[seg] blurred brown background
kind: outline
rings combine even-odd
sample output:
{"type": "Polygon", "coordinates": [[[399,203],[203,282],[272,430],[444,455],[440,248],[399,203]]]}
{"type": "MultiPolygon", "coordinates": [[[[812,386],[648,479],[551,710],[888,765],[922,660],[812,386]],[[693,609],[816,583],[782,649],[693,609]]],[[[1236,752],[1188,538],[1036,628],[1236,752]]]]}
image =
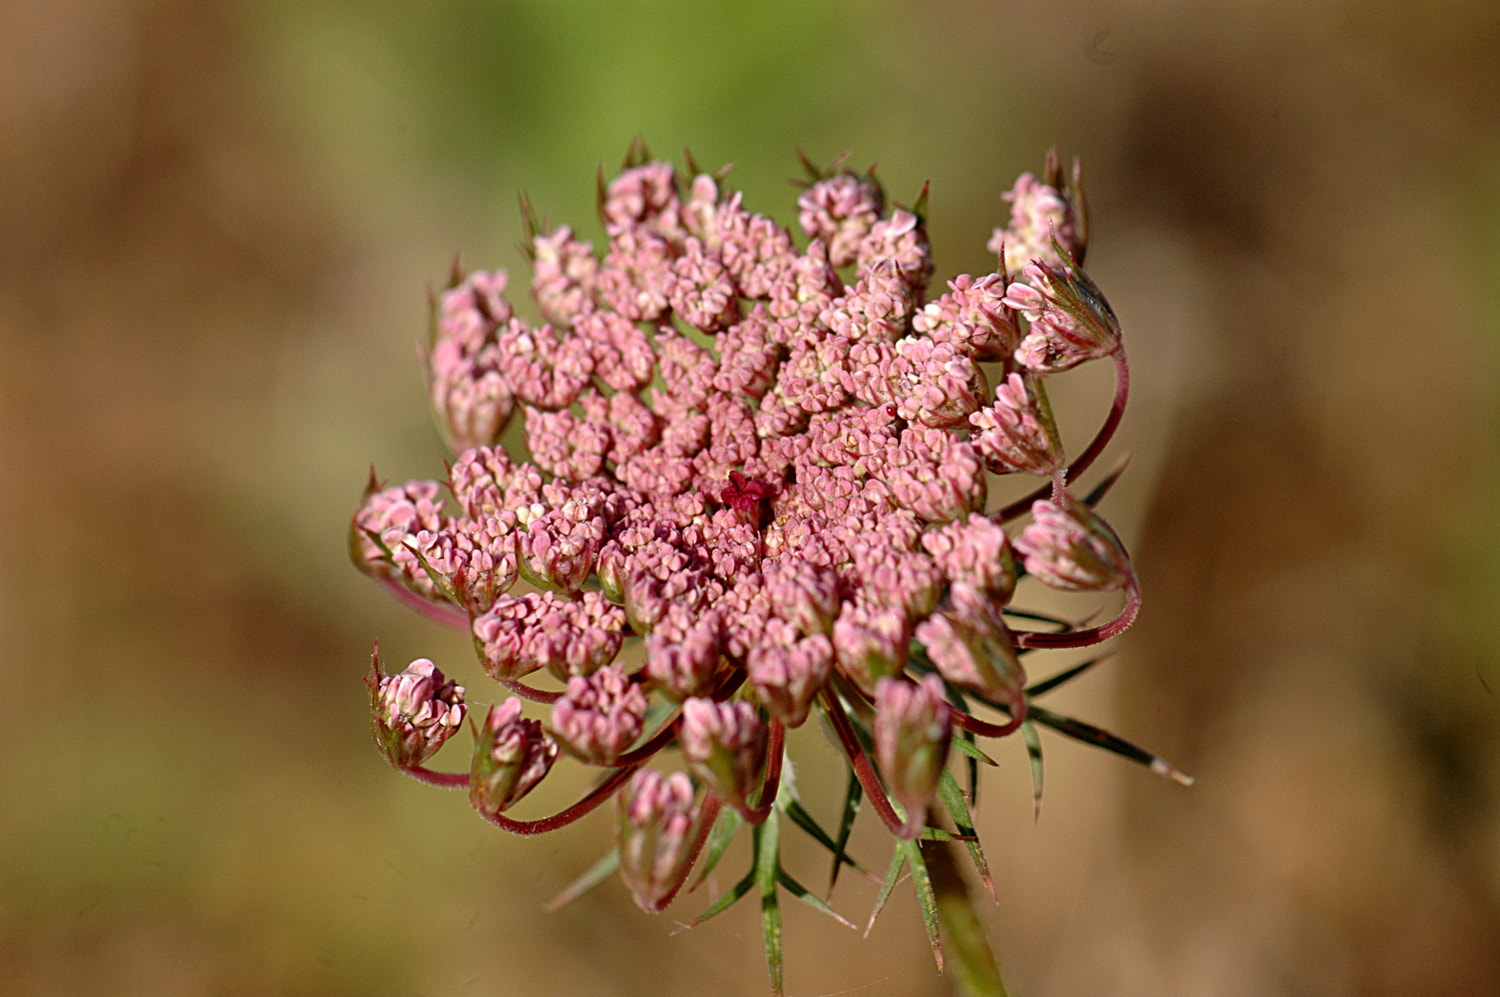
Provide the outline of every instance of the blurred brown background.
{"type": "MultiPolygon", "coordinates": [[[[1500,11],[1491,0],[1438,3],[765,3],[700,11],[689,5],[55,0],[0,4],[0,682],[0,994],[761,994],[765,987],[756,916],[748,904],[685,936],[666,935],[704,902],[690,897],[664,919],[639,914],[614,882],[557,915],[539,907],[607,846],[607,816],[538,840],[511,840],[476,820],[461,799],[397,778],[370,749],[360,679],[372,637],[398,662],[426,654],[491,699],[464,643],[391,604],[346,564],[343,532],[371,461],[394,480],[442,473],[416,359],[428,287],[459,251],[469,265],[521,270],[516,192],[592,236],[595,165],[615,166],[633,136],[712,165],[732,160],[750,206],[791,220],[796,149],[875,162],[898,200],[933,179],[930,227],[941,277],[994,267],[983,247],[1012,179],[1052,146],[1085,157],[1096,229],[1089,267],[1125,322],[1138,393],[1117,446],[1136,461],[1106,511],[1131,541],[1146,589],[1146,610],[1114,660],[1057,703],[1162,752],[1200,778],[1192,790],[1052,737],[1043,819],[1032,824],[1023,754],[1008,743],[986,788],[982,826],[1003,896],[990,921],[1014,994],[1471,995],[1500,993],[1500,671],[1500,11]]],[[[905,891],[867,941],[799,909],[787,912],[791,993],[944,994],[905,891]]],[[[808,805],[829,817],[839,785],[833,750],[811,729],[794,743],[808,805]]],[[[1076,441],[1105,403],[1084,389],[1062,401],[1076,441]]],[[[846,880],[834,901],[861,922],[872,891],[846,880]]],[[[793,849],[794,872],[820,883],[822,859],[793,849]]],[[[880,834],[856,839],[878,866],[880,834]]]]}

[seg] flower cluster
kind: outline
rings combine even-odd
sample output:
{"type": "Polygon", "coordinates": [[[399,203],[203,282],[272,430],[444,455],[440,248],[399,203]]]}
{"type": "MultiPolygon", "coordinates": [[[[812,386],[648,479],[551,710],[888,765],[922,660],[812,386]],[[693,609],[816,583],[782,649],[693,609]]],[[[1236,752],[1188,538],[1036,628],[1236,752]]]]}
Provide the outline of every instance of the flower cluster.
{"type": "Polygon", "coordinates": [[[483,671],[514,695],[488,711],[467,772],[444,775],[422,765],[462,721],[464,692],[423,659],[397,677],[371,676],[375,735],[393,766],[432,783],[467,786],[475,809],[498,826],[526,834],[563,825],[618,795],[621,875],[643,909],[660,911],[686,883],[712,826],[762,825],[795,802],[778,792],[785,732],[821,714],[839,736],[871,806],[901,842],[923,834],[934,798],[964,827],[962,794],[941,794],[951,745],[1047,725],[1098,744],[1111,735],[1033,706],[1022,657],[1035,647],[1090,647],[1128,627],[1139,598],[1124,545],[1071,484],[1100,454],[1123,413],[1128,382],[1118,320],[1081,266],[1086,226],[1077,169],[1067,184],[1054,156],[1042,180],[1025,174],[1009,194],[1012,222],[995,233],[996,271],[930,287],[934,269],[921,210],[890,205],[874,175],[816,168],[798,203],[801,238],[746,205],[718,174],[687,175],[638,153],[600,191],[603,252],[565,227],[531,234],[531,294],[542,321],[527,321],[510,305],[505,272],[471,272],[437,296],[426,366],[441,433],[456,455],[445,480],[371,486],[353,521],[354,562],[414,606],[469,630],[483,671]],[[1115,402],[1099,434],[1069,462],[1044,391],[1047,378],[1099,357],[1116,364],[1115,402]],[[1058,588],[1125,592],[1125,606],[1112,622],[1086,629],[1009,608],[1020,577],[1058,588]],[[560,753],[610,772],[582,802],[554,817],[520,822],[505,813],[547,775],[560,753]],[[1040,477],[1037,489],[998,509],[989,502],[992,486],[1011,475],[1040,477]],[[644,766],[668,746],[680,747],[684,770],[669,774],[644,766]],[[529,459],[506,452],[501,435],[518,420],[529,459]],[[522,698],[550,708],[546,723],[522,717],[522,698]],[[620,651],[639,638],[644,656],[630,665],[620,651]],[[552,689],[525,681],[550,672],[552,689]]]}

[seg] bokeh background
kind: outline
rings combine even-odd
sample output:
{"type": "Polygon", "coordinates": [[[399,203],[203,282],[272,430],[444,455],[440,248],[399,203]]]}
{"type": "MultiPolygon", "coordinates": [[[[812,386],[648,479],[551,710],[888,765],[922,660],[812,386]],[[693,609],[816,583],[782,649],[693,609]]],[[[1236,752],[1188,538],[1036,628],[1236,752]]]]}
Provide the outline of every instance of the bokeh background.
{"type": "MultiPolygon", "coordinates": [[[[649,918],[612,882],[557,915],[540,907],[608,845],[606,815],[542,839],[512,840],[474,818],[462,799],[397,778],[370,748],[361,681],[373,637],[397,663],[427,654],[489,699],[464,642],[390,603],[346,563],[343,534],[371,463],[394,480],[442,473],[417,361],[427,293],[451,263],[522,270],[517,193],[593,237],[595,167],[614,167],[637,134],[659,153],[727,163],[751,207],[791,219],[798,147],[821,161],[847,149],[908,203],[927,177],[939,277],[994,268],[983,247],[1012,180],[1053,146],[1085,158],[1095,225],[1089,266],[1126,326],[1138,392],[1115,449],[1135,461],[1105,510],[1131,542],[1145,584],[1146,610],[1108,667],[1058,696],[1058,705],[1159,750],[1199,778],[1189,791],[1109,756],[1049,738],[1046,810],[1033,824],[1023,753],[1006,743],[981,802],[1002,902],[986,915],[1015,994],[1468,995],[1500,993],[1500,10],[1491,2],[984,2],[688,4],[117,0],[0,2],[0,860],[0,993],[21,995],[762,994],[766,985],[755,914],[747,904],[682,937],[667,936],[701,901],[649,918]]],[[[787,911],[792,994],[941,994],[910,894],[901,893],[867,941],[801,908],[787,911]]],[[[793,743],[809,807],[828,817],[840,786],[834,750],[811,729],[793,743]]],[[[1077,441],[1107,404],[1082,372],[1062,416],[1077,441]]],[[[873,891],[847,876],[834,901],[861,922],[873,891]]],[[[815,851],[792,849],[793,870],[812,883],[827,875],[815,851]]],[[[880,833],[855,840],[881,866],[880,833]]]]}

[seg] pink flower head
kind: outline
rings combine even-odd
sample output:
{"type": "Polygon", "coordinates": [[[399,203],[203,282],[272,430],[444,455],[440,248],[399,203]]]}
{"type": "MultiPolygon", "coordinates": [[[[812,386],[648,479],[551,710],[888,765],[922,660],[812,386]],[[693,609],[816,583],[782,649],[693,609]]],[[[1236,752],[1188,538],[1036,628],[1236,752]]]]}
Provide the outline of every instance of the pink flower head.
{"type": "Polygon", "coordinates": [[[871,179],[845,171],[816,182],[798,199],[799,222],[804,233],[810,238],[823,240],[828,244],[830,263],[840,268],[855,261],[862,243],[880,217],[884,202],[881,187],[871,179]]]}
{"type": "Polygon", "coordinates": [[[640,686],[630,680],[621,666],[613,665],[601,669],[587,677],[575,676],[568,681],[565,694],[554,704],[551,718],[554,735],[563,748],[588,764],[608,766],[633,745],[643,731],[648,702],[640,686]]]}
{"type": "Polygon", "coordinates": [[[798,727],[807,719],[813,700],[828,678],[833,662],[832,644],[824,633],[799,638],[795,627],[773,617],[766,625],[762,642],[750,648],[746,663],[749,681],[757,696],[770,712],[789,727],[798,727]]]}
{"type": "Polygon", "coordinates": [[[944,679],[958,686],[972,690],[999,702],[1022,703],[1025,673],[999,612],[987,595],[964,582],[955,582],[950,589],[951,608],[936,613],[916,627],[915,635],[944,679]]]}
{"type": "MultiPolygon", "coordinates": [[[[620,872],[640,906],[659,911],[680,891],[721,805],[762,827],[757,869],[774,872],[773,833],[785,731],[817,715],[844,751],[869,805],[894,835],[916,837],[945,770],[954,726],[988,739],[1014,732],[1029,714],[1021,653],[1109,641],[1133,621],[1140,600],[1129,558],[1115,533],[1063,488],[1064,450],[1043,380],[1097,356],[1116,361],[1116,397],[1102,428],[1066,469],[1068,479],[1086,475],[1121,420],[1129,380],[1116,317],[1080,266],[1087,229],[1076,168],[1068,184],[1054,155],[1041,181],[1024,176],[1010,193],[1011,221],[994,245],[1004,258],[997,273],[956,276],[929,302],[933,261],[922,219],[912,210],[887,210],[877,182],[830,166],[797,202],[807,247],[690,158],[691,185],[636,145],[617,179],[599,186],[606,241],[596,249],[565,226],[538,235],[527,206],[535,321],[513,313],[503,272],[474,272],[434,300],[427,383],[445,441],[457,452],[445,483],[425,481],[367,489],[349,537],[355,563],[431,618],[467,628],[484,673],[527,700],[553,703],[545,729],[514,697],[487,711],[468,774],[420,767],[463,722],[463,691],[423,658],[398,676],[370,673],[375,739],[390,762],[431,785],[467,785],[473,805],[495,826],[530,834],[571,823],[613,795],[619,800],[620,872]],[[1010,630],[1027,613],[1009,604],[1022,570],[1057,588],[1127,589],[1126,607],[1110,624],[1010,630]],[[544,778],[561,752],[604,772],[575,804],[531,822],[504,813],[544,778]],[[1040,476],[1032,521],[1013,538],[1006,530],[1031,498],[985,513],[990,472],[1040,476]],[[641,767],[658,750],[680,748],[687,774],[665,775],[641,767]],[[627,638],[644,645],[620,661],[627,638]]],[[[1084,738],[1088,726],[1037,709],[1033,721],[1084,738]]]]}
{"type": "Polygon", "coordinates": [[[1013,371],[997,387],[993,403],[970,414],[971,442],[990,470],[1000,474],[1020,472],[1049,476],[1063,466],[1065,459],[1059,434],[1042,383],[1034,377],[1013,371]]]}
{"type": "Polygon", "coordinates": [[[719,614],[712,610],[698,615],[681,604],[672,604],[655,626],[646,640],[646,673],[663,693],[673,699],[681,700],[710,693],[719,670],[722,641],[722,627],[719,614]]]}
{"type": "Polygon", "coordinates": [[[1064,490],[1057,501],[1039,500],[1032,505],[1033,521],[1015,541],[1015,548],[1023,555],[1026,572],[1055,588],[1075,590],[1111,590],[1125,588],[1135,578],[1131,562],[1123,544],[1113,530],[1086,505],[1064,490]]]}
{"type": "Polygon", "coordinates": [[[913,328],[938,343],[947,343],[977,361],[1001,361],[1009,357],[1019,343],[1020,335],[1011,312],[1003,300],[1008,288],[1004,277],[998,273],[976,278],[963,274],[948,282],[949,292],[929,303],[911,319],[913,328]]]}
{"type": "Polygon", "coordinates": [[[486,815],[500,814],[523,797],[547,775],[559,754],[558,746],[538,721],[522,717],[522,700],[512,697],[490,708],[476,741],[470,776],[470,800],[475,809],[486,815]]]}
{"type": "Polygon", "coordinates": [[[543,668],[560,677],[592,674],[612,661],[623,644],[625,613],[597,592],[584,592],[576,602],[545,592],[500,597],[488,611],[474,619],[471,629],[485,671],[499,681],[510,681],[543,668]]]}
{"type": "Polygon", "coordinates": [[[1028,172],[1020,176],[1012,189],[1003,198],[1011,204],[1011,219],[1008,228],[996,228],[987,248],[1000,256],[1003,269],[1008,274],[1019,274],[1031,261],[1039,259],[1053,265],[1062,262],[1056,246],[1075,257],[1081,247],[1073,208],[1061,191],[1039,180],[1028,172]]]}
{"type": "Polygon", "coordinates": [[[906,823],[901,837],[915,838],[925,823],[925,815],[946,764],[952,732],[951,711],[944,697],[943,684],[937,676],[929,674],[916,684],[899,677],[886,677],[879,680],[875,692],[875,718],[873,728],[877,762],[888,791],[906,812],[906,823]]]}
{"type": "Polygon", "coordinates": [[[417,659],[398,675],[387,676],[381,670],[377,653],[372,659],[371,673],[366,681],[370,691],[372,723],[376,743],[389,763],[400,770],[418,766],[432,756],[462,724],[466,711],[463,688],[445,677],[429,659],[417,659]]]}
{"type": "Polygon", "coordinates": [[[577,239],[569,226],[565,225],[548,234],[534,236],[532,243],[533,273],[531,292],[545,320],[561,326],[573,326],[575,318],[590,308],[599,265],[591,244],[577,239]]]}
{"type": "Polygon", "coordinates": [[[1004,302],[1025,316],[1029,323],[1029,331],[1016,349],[1015,361],[1027,369],[1039,373],[1059,373],[1088,360],[1110,356],[1120,348],[1120,328],[1117,318],[1092,280],[1075,265],[1071,257],[1064,255],[1057,266],[1038,259],[1027,264],[1021,280],[1009,286],[1004,302]]]}
{"type": "Polygon", "coordinates": [[[767,726],[753,705],[742,699],[719,703],[707,698],[690,698],[683,703],[679,737],[685,761],[693,775],[724,800],[738,807],[745,807],[749,796],[758,786],[768,760],[766,756],[768,735],[767,726]]]}
{"type": "Polygon", "coordinates": [[[898,209],[887,219],[875,223],[858,248],[858,261],[862,271],[867,271],[883,260],[890,260],[903,280],[913,289],[925,288],[933,272],[930,248],[923,224],[917,216],[903,209],[898,209]]]}
{"type": "Polygon", "coordinates": [[[973,513],[965,520],[958,520],[922,534],[922,545],[948,580],[952,582],[964,582],[985,593],[1001,605],[1008,603],[1015,586],[1015,570],[1008,537],[1003,528],[992,520],[978,513],[973,513]]]}
{"type": "Polygon", "coordinates": [[[607,186],[601,208],[606,231],[612,238],[644,228],[668,239],[678,240],[682,235],[681,206],[676,186],[676,174],[671,162],[653,161],[625,170],[607,186]]]}
{"type": "Polygon", "coordinates": [[[657,913],[666,906],[685,882],[696,855],[703,809],[689,778],[683,773],[664,774],[646,767],[637,771],[620,795],[619,847],[621,876],[639,907],[650,913],[657,913]]]}

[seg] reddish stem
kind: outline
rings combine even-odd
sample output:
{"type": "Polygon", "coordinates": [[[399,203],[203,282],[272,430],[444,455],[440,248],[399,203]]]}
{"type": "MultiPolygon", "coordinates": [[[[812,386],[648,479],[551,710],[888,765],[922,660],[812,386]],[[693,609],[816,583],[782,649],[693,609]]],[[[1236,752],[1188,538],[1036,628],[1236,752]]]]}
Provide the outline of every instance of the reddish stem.
{"type": "Polygon", "coordinates": [[[1099,643],[1119,635],[1133,623],[1140,609],[1141,599],[1138,585],[1132,576],[1126,587],[1126,604],[1115,618],[1106,624],[1082,630],[1058,632],[1017,631],[1013,635],[1017,647],[1051,649],[1084,647],[1099,643]]]}
{"type": "MultiPolygon", "coordinates": [[[[1125,352],[1121,347],[1112,356],[1115,364],[1116,386],[1114,400],[1106,419],[1088,446],[1060,475],[1062,482],[1075,479],[1088,469],[1108,445],[1120,423],[1124,413],[1129,393],[1129,370],[1125,352]]],[[[1007,505],[991,516],[998,524],[1008,522],[1028,512],[1033,502],[1055,491],[1057,483],[1056,479],[1007,505]]]]}
{"type": "Polygon", "coordinates": [[[680,716],[680,707],[668,721],[663,724],[650,739],[616,759],[615,765],[638,766],[651,758],[675,736],[677,720],[680,716]]]}
{"type": "Polygon", "coordinates": [[[433,771],[419,765],[411,767],[400,769],[403,773],[422,783],[442,788],[457,789],[468,789],[470,782],[470,773],[450,773],[433,771]]]}
{"type": "Polygon", "coordinates": [[[631,765],[621,768],[617,768],[587,795],[569,808],[553,816],[533,821],[516,821],[499,814],[482,814],[487,820],[504,830],[521,835],[535,835],[545,833],[568,825],[583,817],[608,799],[633,773],[640,765],[631,765]]]}
{"type": "Polygon", "coordinates": [[[820,693],[828,717],[849,759],[851,766],[875,810],[890,831],[898,836],[909,837],[905,822],[897,815],[888,798],[877,774],[836,696],[826,685],[820,693]]]}
{"type": "Polygon", "coordinates": [[[785,727],[780,721],[773,718],[770,722],[767,750],[767,766],[758,804],[754,809],[744,806],[739,808],[742,815],[749,824],[758,825],[766,820],[774,806],[778,791],[784,753],[784,743],[785,727]]]}
{"type": "Polygon", "coordinates": [[[1023,693],[1018,695],[1007,708],[1012,716],[1005,724],[993,724],[979,719],[950,705],[952,719],[955,726],[983,737],[991,737],[995,738],[1007,736],[1019,728],[1026,718],[1027,712],[1027,702],[1023,693]]]}
{"type": "Polygon", "coordinates": [[[449,603],[436,603],[412,591],[394,578],[381,578],[381,583],[395,595],[397,599],[424,616],[441,624],[457,629],[467,631],[470,627],[470,621],[467,612],[449,603]]]}
{"type": "Polygon", "coordinates": [[[563,696],[561,691],[550,692],[533,688],[517,680],[499,680],[500,684],[524,699],[534,702],[547,705],[553,704],[563,696]]]}

